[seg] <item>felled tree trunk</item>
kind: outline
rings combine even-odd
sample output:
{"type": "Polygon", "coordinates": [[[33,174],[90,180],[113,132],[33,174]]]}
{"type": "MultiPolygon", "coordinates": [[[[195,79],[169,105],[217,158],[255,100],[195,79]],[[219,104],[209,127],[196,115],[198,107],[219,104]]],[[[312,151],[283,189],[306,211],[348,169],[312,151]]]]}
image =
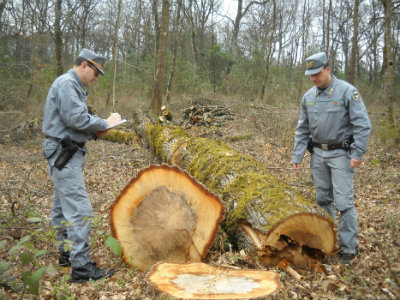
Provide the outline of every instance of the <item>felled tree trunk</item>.
{"type": "Polygon", "coordinates": [[[146,135],[150,145],[158,156],[165,162],[183,168],[198,181],[205,185],[212,192],[220,196],[221,201],[225,204],[225,217],[222,226],[231,238],[237,242],[263,265],[268,266],[277,265],[281,260],[285,259],[301,268],[307,268],[317,263],[327,254],[332,254],[335,249],[336,236],[331,218],[313,201],[307,199],[284,182],[268,174],[268,170],[259,162],[230,148],[224,143],[210,139],[194,137],[178,127],[168,126],[164,127],[153,125],[148,125],[146,135]]]}

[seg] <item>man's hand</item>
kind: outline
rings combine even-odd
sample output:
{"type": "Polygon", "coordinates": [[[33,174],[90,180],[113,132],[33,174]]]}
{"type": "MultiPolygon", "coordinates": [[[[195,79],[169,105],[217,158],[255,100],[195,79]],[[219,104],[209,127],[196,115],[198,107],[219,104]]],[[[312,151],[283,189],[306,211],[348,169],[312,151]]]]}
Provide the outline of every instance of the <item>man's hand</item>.
{"type": "Polygon", "coordinates": [[[105,129],[107,130],[99,131],[95,132],[95,135],[101,138],[105,136],[109,130],[110,129],[105,129]]]}
{"type": "Polygon", "coordinates": [[[301,163],[293,163],[293,168],[297,170],[300,170],[301,168],[301,163]]]}
{"type": "Polygon", "coordinates": [[[112,113],[107,119],[108,125],[109,127],[113,127],[115,125],[119,122],[121,121],[121,115],[118,113],[112,113]]]}
{"type": "Polygon", "coordinates": [[[351,168],[355,168],[360,166],[362,164],[362,160],[354,159],[356,158],[351,158],[350,160],[350,164],[351,168]]]}
{"type": "MultiPolygon", "coordinates": [[[[112,113],[106,120],[108,123],[108,127],[111,127],[115,125],[119,122],[121,121],[121,115],[118,113],[112,113]]],[[[95,132],[95,135],[99,137],[104,137],[110,129],[106,129],[101,131],[95,132]]]]}

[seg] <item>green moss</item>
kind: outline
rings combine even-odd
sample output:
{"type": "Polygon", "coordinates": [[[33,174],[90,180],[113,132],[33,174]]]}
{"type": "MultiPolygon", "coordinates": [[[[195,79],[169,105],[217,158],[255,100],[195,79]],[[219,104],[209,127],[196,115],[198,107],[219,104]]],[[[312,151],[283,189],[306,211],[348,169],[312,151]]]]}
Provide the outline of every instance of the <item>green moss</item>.
{"type": "Polygon", "coordinates": [[[229,185],[225,189],[222,195],[223,202],[231,206],[229,210],[232,213],[227,216],[226,221],[228,225],[235,224],[240,219],[246,219],[252,207],[257,208],[258,212],[262,212],[263,217],[269,218],[263,222],[263,230],[269,230],[272,225],[285,218],[296,213],[309,211],[309,207],[314,207],[315,203],[304,198],[300,193],[296,192],[289,186],[285,182],[267,174],[253,173],[247,173],[241,175],[229,185]],[[229,199],[235,199],[233,203],[228,203],[229,199]]]}
{"type": "Polygon", "coordinates": [[[176,127],[149,126],[149,133],[150,141],[157,155],[166,161],[166,155],[163,145],[168,144],[174,151],[183,141],[187,142],[185,153],[190,159],[187,169],[190,175],[203,184],[211,191],[219,195],[226,206],[225,224],[228,228],[233,225],[240,219],[248,219],[250,213],[253,214],[250,219],[254,219],[254,214],[260,215],[259,224],[261,229],[267,231],[272,226],[281,220],[293,214],[301,212],[309,212],[311,207],[316,207],[315,201],[310,201],[303,197],[283,181],[268,174],[268,170],[259,162],[251,157],[242,154],[232,149],[222,142],[209,139],[190,136],[186,131],[176,127]]]}
{"type": "Polygon", "coordinates": [[[189,173],[197,179],[207,185],[211,189],[221,192],[224,187],[224,182],[231,180],[227,177],[234,177],[244,172],[261,170],[262,166],[259,162],[248,156],[243,155],[227,146],[221,142],[208,139],[193,138],[190,142],[187,147],[191,152],[194,157],[188,168],[189,173]]]}
{"type": "Polygon", "coordinates": [[[138,136],[133,132],[126,132],[118,130],[111,130],[102,138],[105,140],[111,141],[114,142],[124,143],[128,144],[133,142],[132,141],[138,136]]]}
{"type": "Polygon", "coordinates": [[[172,152],[176,150],[176,148],[180,146],[182,142],[190,138],[190,136],[187,132],[183,130],[178,127],[170,126],[165,126],[165,127],[154,125],[147,125],[146,133],[149,138],[150,143],[153,149],[158,156],[165,162],[167,162],[167,154],[163,146],[163,145],[168,144],[174,142],[170,150],[172,152]]]}

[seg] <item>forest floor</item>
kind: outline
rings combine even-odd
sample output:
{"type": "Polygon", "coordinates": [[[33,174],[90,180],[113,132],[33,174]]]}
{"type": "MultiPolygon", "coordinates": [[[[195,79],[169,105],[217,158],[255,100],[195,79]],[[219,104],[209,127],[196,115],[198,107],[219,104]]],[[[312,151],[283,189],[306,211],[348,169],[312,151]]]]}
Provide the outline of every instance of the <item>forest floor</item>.
{"type": "MultiPolygon", "coordinates": [[[[27,128],[27,117],[18,112],[0,112],[0,126],[2,133],[0,139],[0,188],[1,201],[0,214],[0,299],[26,299],[35,298],[23,284],[21,275],[28,271],[34,272],[45,266],[49,266],[40,278],[39,299],[172,299],[168,296],[157,291],[145,279],[145,273],[129,268],[105,246],[105,241],[111,234],[109,218],[110,207],[126,185],[144,168],[161,162],[146,146],[141,139],[133,144],[118,144],[100,140],[87,142],[89,152],[86,159],[85,174],[86,186],[93,206],[94,216],[91,234],[91,258],[103,268],[113,268],[118,271],[110,279],[80,284],[70,282],[70,268],[58,268],[58,254],[53,231],[49,225],[52,196],[52,184],[47,173],[47,164],[41,153],[40,120],[32,120],[27,128]],[[29,240],[22,244],[21,239],[27,236],[29,240]],[[37,257],[29,256],[29,252],[37,253],[37,257]]],[[[264,299],[400,299],[400,151],[398,147],[383,144],[374,132],[370,140],[368,152],[365,156],[363,165],[357,169],[355,180],[355,203],[359,218],[359,242],[358,255],[349,266],[342,265],[337,254],[328,258],[325,265],[327,273],[318,273],[308,270],[297,270],[304,278],[298,281],[281,269],[274,269],[280,273],[281,288],[277,294],[269,296],[264,299]]],[[[217,104],[224,105],[232,111],[233,119],[224,121],[222,126],[194,126],[187,130],[192,134],[220,140],[243,153],[251,156],[264,163],[271,173],[297,189],[306,197],[315,198],[307,156],[300,171],[293,170],[290,163],[294,132],[299,112],[296,108],[273,107],[260,103],[235,104],[228,99],[221,99],[217,104]]],[[[246,268],[238,258],[240,254],[215,244],[211,248],[205,262],[214,265],[246,268]]],[[[174,112],[175,120],[180,121],[182,109],[192,104],[186,103],[171,103],[169,109],[174,112]]],[[[375,130],[380,124],[380,114],[370,114],[375,130]]],[[[216,104],[215,100],[203,99],[204,104],[216,104]]],[[[131,130],[131,121],[121,129],[131,130]]]]}

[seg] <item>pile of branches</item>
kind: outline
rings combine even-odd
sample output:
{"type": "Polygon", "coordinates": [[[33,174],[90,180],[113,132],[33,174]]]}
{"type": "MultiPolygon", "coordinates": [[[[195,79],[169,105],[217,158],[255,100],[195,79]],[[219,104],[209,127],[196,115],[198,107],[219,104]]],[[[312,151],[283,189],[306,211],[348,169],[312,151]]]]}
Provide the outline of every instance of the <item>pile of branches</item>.
{"type": "Polygon", "coordinates": [[[191,107],[185,108],[181,110],[183,122],[182,123],[182,127],[186,129],[191,127],[195,125],[198,126],[204,126],[209,127],[212,125],[220,127],[223,126],[224,122],[228,120],[233,120],[233,114],[231,110],[227,107],[216,105],[192,105],[191,107]]]}

